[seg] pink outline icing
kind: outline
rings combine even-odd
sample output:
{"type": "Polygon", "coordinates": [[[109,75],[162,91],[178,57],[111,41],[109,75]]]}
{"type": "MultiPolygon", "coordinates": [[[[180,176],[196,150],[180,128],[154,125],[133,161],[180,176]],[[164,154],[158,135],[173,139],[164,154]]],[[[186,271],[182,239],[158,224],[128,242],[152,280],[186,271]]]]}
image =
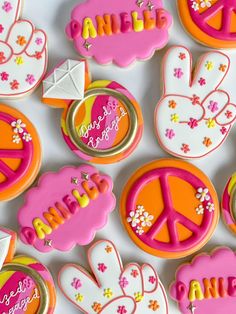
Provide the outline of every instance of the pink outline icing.
{"type": "MultiPolygon", "coordinates": [[[[32,245],[41,252],[48,252],[54,249],[62,251],[67,251],[73,248],[76,244],[81,245],[86,245],[92,241],[95,235],[96,231],[101,229],[106,225],[109,213],[115,208],[116,200],[112,190],[113,186],[112,179],[106,175],[100,174],[94,166],[84,165],[79,167],[67,167],[63,168],[57,173],[46,173],[40,179],[37,187],[32,189],[27,193],[24,206],[18,211],[18,221],[20,225],[20,238],[24,243],[32,245]],[[51,234],[46,235],[44,239],[40,239],[36,236],[32,222],[36,218],[40,218],[45,224],[50,225],[44,217],[43,213],[48,211],[49,207],[54,207],[58,201],[67,211],[70,215],[69,219],[65,219],[64,224],[60,224],[57,229],[53,229],[51,234]],[[81,184],[84,180],[80,179],[83,172],[89,174],[89,178],[88,183],[90,188],[101,189],[91,178],[94,174],[98,174],[101,184],[105,183],[106,189],[100,191],[97,198],[93,200],[89,198],[89,203],[85,208],[81,208],[79,204],[71,193],[73,189],[77,189],[81,195],[87,195],[81,184]],[[67,195],[76,207],[76,211],[73,215],[63,200],[67,195]],[[47,239],[52,240],[52,246],[44,246],[47,239]],[[78,185],[72,183],[72,178],[78,178],[78,185]],[[27,230],[31,230],[26,239],[27,230]]],[[[63,216],[61,212],[57,210],[61,216],[63,216]]]]}
{"type": "MultiPolygon", "coordinates": [[[[112,62],[121,67],[126,67],[138,59],[140,60],[144,60],[151,57],[155,51],[161,49],[167,44],[169,37],[168,30],[172,23],[172,17],[166,10],[165,13],[166,25],[164,29],[160,29],[156,28],[151,30],[144,30],[140,32],[134,32],[131,17],[131,12],[136,11],[138,12],[140,19],[144,10],[149,10],[145,7],[145,3],[140,9],[136,3],[136,0],[126,1],[128,0],[114,0],[107,2],[107,0],[87,0],[86,2],[77,5],[73,10],[71,16],[71,20],[66,29],[67,36],[71,39],[74,39],[74,45],[79,54],[85,57],[93,57],[99,64],[106,64],[112,62]],[[81,35],[82,24],[84,17],[90,17],[97,28],[97,23],[95,17],[98,15],[102,16],[105,14],[115,14],[120,20],[120,14],[125,14],[127,11],[129,19],[129,24],[132,30],[127,32],[125,28],[126,25],[123,25],[123,33],[122,31],[118,34],[99,36],[95,38],[88,38],[88,42],[92,44],[92,46],[88,51],[83,47],[85,40],[81,35]],[[141,41],[143,44],[139,45],[141,41]]],[[[163,9],[163,5],[162,0],[151,0],[154,6],[153,11],[154,12],[158,9],[163,9]]]]}
{"type": "Polygon", "coordinates": [[[173,299],[178,302],[179,308],[182,314],[190,314],[188,307],[191,304],[188,298],[189,284],[192,280],[198,280],[204,293],[203,279],[220,278],[224,278],[224,289],[226,293],[225,297],[211,298],[210,299],[196,300],[192,302],[195,307],[196,305],[196,313],[201,314],[211,313],[220,314],[222,313],[222,308],[224,313],[234,313],[236,305],[236,276],[235,266],[236,262],[236,254],[229,248],[224,247],[214,250],[211,255],[203,254],[196,256],[191,263],[180,266],[176,273],[176,278],[174,283],[170,287],[170,294],[173,299]],[[235,278],[234,281],[232,279],[232,285],[228,286],[228,278],[230,277],[235,278]],[[178,288],[177,283],[183,283],[181,291],[178,288]],[[229,291],[230,293],[233,296],[229,296],[229,291]],[[177,293],[179,290],[179,296],[177,293]]]}

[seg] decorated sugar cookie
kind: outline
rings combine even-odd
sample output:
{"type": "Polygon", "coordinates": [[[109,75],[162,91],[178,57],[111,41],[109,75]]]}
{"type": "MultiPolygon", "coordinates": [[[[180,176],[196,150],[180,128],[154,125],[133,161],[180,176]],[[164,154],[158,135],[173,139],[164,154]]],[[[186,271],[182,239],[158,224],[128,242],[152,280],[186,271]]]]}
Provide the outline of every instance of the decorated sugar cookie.
{"type": "Polygon", "coordinates": [[[85,165],[77,167],[64,167],[57,173],[46,173],[40,179],[37,187],[30,190],[26,196],[25,203],[18,213],[18,219],[20,226],[20,237],[23,242],[33,246],[41,252],[48,252],[54,249],[62,251],[67,251],[73,248],[76,244],[81,245],[87,245],[93,240],[95,233],[106,225],[109,213],[115,208],[116,200],[112,192],[113,185],[112,180],[109,176],[101,174],[94,166],[85,165]]]}
{"type": "Polygon", "coordinates": [[[236,274],[235,270],[236,256],[232,250],[226,247],[222,247],[215,250],[209,255],[205,253],[197,256],[193,259],[191,263],[180,266],[176,273],[175,281],[170,288],[170,294],[173,299],[178,302],[180,312],[183,314],[201,314],[212,313],[216,314],[229,313],[234,313],[236,305],[236,274]]]}
{"type": "Polygon", "coordinates": [[[26,95],[32,92],[39,84],[45,73],[47,65],[47,38],[45,32],[42,30],[35,29],[34,25],[29,21],[24,19],[20,20],[20,14],[22,10],[23,0],[1,0],[0,3],[0,98],[13,98],[26,95]]]}
{"type": "Polygon", "coordinates": [[[84,160],[96,163],[113,163],[121,160],[129,156],[137,146],[140,141],[143,131],[143,122],[142,113],[139,105],[130,92],[118,83],[114,81],[96,81],[91,83],[90,74],[88,70],[88,66],[85,61],[67,60],[57,66],[45,79],[43,83],[43,102],[51,106],[64,109],[61,122],[62,133],[65,141],[72,151],[84,160]]]}
{"type": "Polygon", "coordinates": [[[92,276],[82,267],[72,264],[65,265],[59,274],[59,286],[66,297],[84,313],[119,314],[150,314],[156,312],[160,314],[168,314],[168,302],[164,288],[155,270],[151,265],[147,264],[140,266],[135,263],[131,263],[123,267],[121,258],[115,246],[110,241],[102,240],[94,244],[88,251],[88,259],[92,272],[92,276]]]}
{"type": "Polygon", "coordinates": [[[204,54],[200,59],[193,74],[192,73],[192,57],[189,51],[185,47],[179,46],[174,46],[166,53],[163,64],[164,86],[163,95],[156,108],[155,117],[156,132],[160,145],[169,153],[175,156],[187,159],[190,158],[199,158],[207,155],[221,146],[227,137],[235,121],[236,115],[236,105],[231,103],[230,95],[221,88],[221,84],[227,75],[230,67],[230,60],[225,54],[215,51],[204,54]]]}
{"type": "Polygon", "coordinates": [[[235,1],[229,0],[178,0],[178,8],[180,17],[184,27],[190,34],[194,38],[199,42],[207,46],[215,48],[236,48],[236,18],[235,14],[236,6],[235,1]]]}
{"type": "Polygon", "coordinates": [[[210,180],[197,168],[191,164],[183,161],[170,159],[163,159],[149,163],[137,170],[131,177],[127,183],[122,194],[120,210],[121,217],[126,230],[133,241],[142,249],[150,254],[165,258],[179,258],[187,256],[197,251],[207,243],[211,236],[218,222],[219,216],[219,208],[217,194],[210,180]]]}
{"type": "Polygon", "coordinates": [[[222,199],[222,215],[225,222],[228,228],[235,234],[236,234],[236,184],[236,173],[234,173],[231,177],[227,183],[226,187],[225,187],[222,199]]]}
{"type": "Polygon", "coordinates": [[[112,62],[121,67],[126,67],[136,60],[144,60],[152,57],[155,51],[161,49],[167,44],[169,37],[168,31],[172,23],[172,16],[164,9],[162,0],[111,0],[108,4],[107,0],[88,0],[78,4],[73,10],[70,21],[66,28],[67,37],[74,41],[74,45],[80,56],[88,57],[92,57],[100,64],[107,64],[112,62]]]}
{"type": "Polygon", "coordinates": [[[0,104],[0,127],[1,133],[5,135],[0,137],[0,201],[10,200],[16,197],[29,187],[35,179],[38,173],[41,163],[41,147],[38,135],[33,125],[22,113],[17,110],[2,104],[0,104]]]}
{"type": "Polygon", "coordinates": [[[52,314],[54,311],[56,300],[56,294],[53,280],[49,272],[46,267],[33,258],[25,256],[19,256],[13,257],[15,249],[16,239],[16,234],[10,230],[0,228],[0,307],[1,313],[34,314],[52,314]]]}

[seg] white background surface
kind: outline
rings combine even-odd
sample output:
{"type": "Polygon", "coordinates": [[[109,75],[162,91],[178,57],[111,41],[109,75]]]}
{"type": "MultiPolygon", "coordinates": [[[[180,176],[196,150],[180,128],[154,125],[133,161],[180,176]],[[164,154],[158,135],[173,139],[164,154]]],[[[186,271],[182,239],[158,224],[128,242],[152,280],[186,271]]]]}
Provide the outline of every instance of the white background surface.
{"type": "MultiPolygon", "coordinates": [[[[130,90],[139,102],[143,111],[145,123],[145,132],[138,149],[127,159],[116,165],[98,166],[99,169],[111,175],[114,181],[114,191],[119,201],[120,193],[131,174],[140,166],[147,162],[167,155],[160,148],[154,135],[153,114],[155,106],[161,95],[160,84],[160,66],[165,49],[156,53],[151,60],[144,62],[139,62],[127,69],[120,69],[115,66],[99,66],[90,60],[90,68],[94,79],[109,79],[118,81],[130,90]]],[[[19,109],[30,118],[37,128],[41,138],[43,150],[43,162],[40,174],[48,170],[56,171],[64,165],[77,165],[81,162],[68,148],[61,137],[60,128],[60,110],[50,108],[40,102],[41,92],[40,87],[33,95],[21,100],[4,102],[19,109]]],[[[72,44],[66,38],[64,32],[65,25],[69,20],[71,10],[80,0],[26,0],[22,16],[31,20],[37,27],[41,27],[47,32],[49,39],[49,70],[53,67],[63,58],[77,58],[72,44]]],[[[163,260],[146,254],[134,245],[121,225],[117,208],[110,216],[108,225],[101,231],[97,233],[96,239],[106,238],[114,241],[125,263],[135,261],[140,263],[149,262],[157,269],[164,285],[167,290],[169,285],[174,279],[175,271],[180,264],[191,259],[190,257],[180,260],[163,260]]],[[[228,178],[236,169],[235,139],[236,135],[236,127],[232,131],[227,141],[219,150],[206,158],[193,163],[199,167],[212,179],[220,197],[225,184],[228,178]]],[[[51,270],[56,282],[58,272],[66,262],[79,263],[87,267],[86,253],[88,247],[77,247],[71,252],[66,253],[54,252],[47,254],[42,254],[18,241],[17,254],[29,254],[39,259],[51,270]]],[[[165,6],[174,15],[174,27],[172,27],[169,45],[178,44],[185,45],[191,49],[195,58],[208,49],[194,42],[183,30],[176,12],[176,5],[175,0],[164,0],[165,6]]],[[[16,218],[17,210],[23,203],[24,194],[13,201],[0,204],[0,224],[13,229],[18,230],[16,218]]],[[[234,249],[236,245],[235,239],[220,221],[212,240],[200,251],[208,251],[219,245],[227,245],[234,249]]],[[[236,52],[229,52],[232,61],[230,73],[222,86],[231,93],[232,101],[236,103],[235,79],[236,75],[236,52]]],[[[70,314],[79,313],[78,309],[67,301],[57,288],[57,301],[56,314],[70,314]]],[[[170,314],[180,313],[175,305],[169,298],[170,306],[170,314]]]]}

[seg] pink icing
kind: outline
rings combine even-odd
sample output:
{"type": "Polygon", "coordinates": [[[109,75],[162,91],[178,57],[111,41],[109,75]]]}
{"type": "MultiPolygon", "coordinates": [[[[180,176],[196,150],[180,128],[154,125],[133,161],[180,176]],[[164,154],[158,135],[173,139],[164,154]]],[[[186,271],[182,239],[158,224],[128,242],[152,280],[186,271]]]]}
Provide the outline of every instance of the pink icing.
{"type": "Polygon", "coordinates": [[[115,207],[116,202],[115,197],[112,192],[113,185],[112,180],[109,176],[100,174],[95,167],[84,165],[77,168],[73,167],[66,167],[62,169],[57,173],[47,173],[41,177],[38,187],[32,189],[28,192],[24,206],[19,211],[18,216],[18,220],[21,228],[20,232],[20,236],[23,242],[32,245],[40,251],[47,252],[53,249],[64,251],[70,250],[75,244],[84,245],[90,243],[93,239],[97,230],[103,228],[107,221],[108,215],[115,207]],[[32,222],[35,218],[39,218],[50,227],[50,225],[42,213],[48,212],[48,209],[52,207],[58,209],[59,206],[63,206],[67,213],[65,218],[65,213],[59,212],[65,219],[64,223],[61,224],[43,239],[39,239],[36,235],[32,222]],[[80,195],[89,195],[82,186],[84,182],[87,182],[90,190],[96,189],[98,192],[96,200],[89,197],[89,202],[83,209],[72,194],[72,190],[76,189],[80,195]],[[88,180],[82,179],[82,173],[88,174],[88,180]],[[45,240],[51,240],[51,246],[45,245],[45,240]],[[77,178],[78,182],[74,184],[72,178],[77,178]]]}
{"type": "Polygon", "coordinates": [[[236,301],[236,270],[235,272],[236,257],[235,253],[230,249],[225,247],[226,248],[220,248],[216,250],[210,255],[205,255],[207,254],[197,256],[190,264],[185,264],[178,269],[175,282],[170,286],[170,294],[172,298],[178,302],[181,313],[186,314],[191,314],[190,310],[188,309],[190,302],[188,298],[189,289],[189,285],[192,280],[196,280],[200,283],[203,294],[204,292],[203,278],[211,279],[215,277],[218,281],[218,289],[219,297],[200,300],[195,300],[191,303],[196,307],[195,313],[200,314],[212,313],[216,314],[229,313],[235,313],[236,301]]]}
{"type": "MultiPolygon", "coordinates": [[[[201,226],[198,226],[186,217],[182,215],[174,209],[172,201],[170,188],[168,182],[168,176],[174,176],[180,178],[190,184],[196,192],[199,187],[204,187],[204,183],[197,177],[186,170],[174,168],[166,168],[160,169],[158,168],[147,172],[136,181],[131,189],[127,198],[126,208],[127,210],[127,217],[129,217],[129,213],[136,207],[139,193],[145,186],[145,185],[154,180],[159,179],[161,184],[163,200],[165,205],[165,208],[163,212],[148,232],[140,235],[136,234],[139,239],[147,245],[155,249],[164,251],[179,252],[185,251],[190,249],[202,242],[211,227],[214,215],[214,212],[205,211],[205,212],[201,226]],[[185,241],[179,242],[178,236],[175,233],[172,226],[178,222],[181,222],[181,224],[193,232],[193,236],[185,241]],[[168,223],[171,241],[168,244],[155,239],[155,237],[162,227],[164,222],[168,223]]],[[[207,201],[204,201],[202,205],[206,205],[207,201]]],[[[209,201],[213,202],[211,195],[209,201]]]]}
{"type": "Polygon", "coordinates": [[[159,10],[163,8],[162,0],[152,0],[153,6],[151,17],[157,19],[156,26],[152,29],[145,29],[139,32],[134,31],[132,16],[132,12],[136,10],[139,19],[143,19],[143,12],[149,10],[145,4],[139,8],[136,0],[114,0],[107,2],[107,0],[87,0],[86,2],[77,5],[72,12],[71,16],[71,20],[67,26],[66,31],[68,37],[74,40],[75,47],[79,54],[85,57],[93,57],[99,64],[106,64],[110,62],[115,62],[118,66],[125,67],[129,65],[137,59],[146,59],[150,57],[154,54],[155,50],[163,48],[168,43],[168,29],[172,23],[172,17],[168,12],[159,10]],[[96,16],[104,17],[104,14],[113,15],[118,27],[111,35],[107,35],[99,36],[98,33],[95,39],[90,37],[86,40],[92,45],[88,50],[84,46],[85,40],[82,36],[84,19],[88,17],[92,20],[96,30],[97,26],[96,16]]]}
{"type": "Polygon", "coordinates": [[[231,16],[232,12],[236,10],[236,5],[234,0],[219,0],[214,4],[206,11],[205,12],[200,14],[198,10],[195,11],[192,7],[193,2],[192,0],[188,0],[188,4],[190,9],[190,13],[193,20],[197,26],[201,28],[204,32],[214,38],[224,40],[230,41],[234,41],[236,37],[236,33],[234,33],[230,32],[231,20],[231,16]],[[215,15],[223,9],[224,11],[223,20],[222,24],[222,28],[221,31],[217,30],[212,27],[207,23],[209,19],[210,19],[215,15]]]}

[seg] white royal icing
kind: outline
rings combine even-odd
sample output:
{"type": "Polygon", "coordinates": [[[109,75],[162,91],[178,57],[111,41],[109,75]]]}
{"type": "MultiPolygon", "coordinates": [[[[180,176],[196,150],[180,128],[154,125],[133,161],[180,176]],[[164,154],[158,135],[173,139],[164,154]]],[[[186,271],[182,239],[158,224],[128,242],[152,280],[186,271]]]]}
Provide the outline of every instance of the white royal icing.
{"type": "Polygon", "coordinates": [[[133,313],[140,314],[144,314],[152,313],[156,311],[161,314],[168,314],[168,304],[166,294],[162,284],[159,280],[156,272],[151,266],[146,264],[141,267],[137,264],[130,264],[123,268],[121,259],[114,245],[108,241],[100,241],[90,248],[88,255],[91,269],[95,277],[91,277],[86,270],[78,266],[70,264],[65,266],[59,274],[59,283],[62,290],[66,297],[77,306],[84,313],[94,313],[98,312],[104,314],[118,313],[119,314],[129,314],[133,313]]]}
{"type": "Polygon", "coordinates": [[[0,0],[0,98],[13,98],[18,96],[22,96],[31,92],[38,86],[46,70],[47,62],[47,37],[43,30],[36,30],[34,26],[30,21],[24,20],[19,20],[19,16],[22,4],[22,0],[0,0]]]}
{"type": "Polygon", "coordinates": [[[85,74],[85,62],[82,62],[68,59],[59,66],[54,69],[52,73],[47,76],[43,82],[43,97],[46,98],[63,99],[76,100],[80,100],[84,98],[85,74]]]}
{"type": "Polygon", "coordinates": [[[230,66],[230,60],[226,55],[220,52],[212,52],[204,54],[200,59],[193,75],[192,72],[192,57],[189,51],[184,47],[178,46],[170,49],[167,53],[164,59],[163,72],[164,78],[164,92],[162,97],[156,108],[155,117],[156,131],[160,144],[170,153],[176,156],[186,158],[198,158],[206,155],[221,145],[226,138],[236,118],[236,106],[230,103],[230,97],[226,92],[220,89],[220,86],[227,74],[230,66]]]}
{"type": "Polygon", "coordinates": [[[5,260],[7,256],[10,244],[11,239],[11,235],[2,230],[0,230],[0,271],[2,267],[5,260]]]}

